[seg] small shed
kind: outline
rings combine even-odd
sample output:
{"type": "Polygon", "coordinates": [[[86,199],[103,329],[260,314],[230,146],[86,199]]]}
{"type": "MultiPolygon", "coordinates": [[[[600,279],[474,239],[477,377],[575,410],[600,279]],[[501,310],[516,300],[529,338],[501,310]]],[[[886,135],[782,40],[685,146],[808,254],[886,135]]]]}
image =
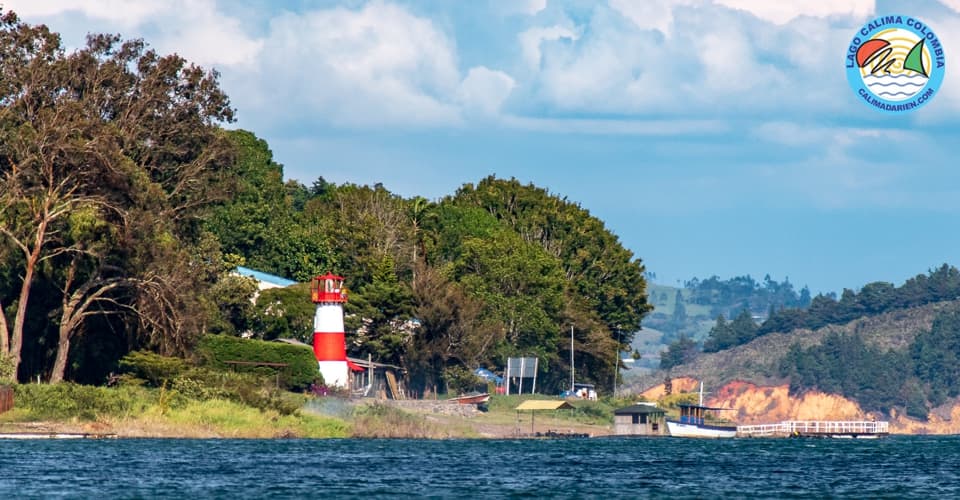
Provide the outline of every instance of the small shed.
{"type": "Polygon", "coordinates": [[[665,420],[665,411],[652,404],[638,403],[631,406],[618,409],[614,411],[614,434],[619,435],[662,436],[668,435],[665,420]]]}

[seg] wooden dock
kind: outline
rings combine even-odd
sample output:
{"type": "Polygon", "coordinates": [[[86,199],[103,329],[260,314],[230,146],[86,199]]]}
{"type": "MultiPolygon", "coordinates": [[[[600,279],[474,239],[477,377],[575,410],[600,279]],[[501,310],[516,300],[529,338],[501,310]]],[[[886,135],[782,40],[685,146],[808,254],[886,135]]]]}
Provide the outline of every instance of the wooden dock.
{"type": "Polygon", "coordinates": [[[51,432],[0,432],[0,440],[25,440],[48,439],[117,439],[117,434],[93,433],[51,432]]]}
{"type": "Polygon", "coordinates": [[[819,437],[842,438],[877,438],[889,435],[889,422],[883,421],[784,421],[779,423],[754,425],[742,425],[737,427],[737,437],[819,437]]]}

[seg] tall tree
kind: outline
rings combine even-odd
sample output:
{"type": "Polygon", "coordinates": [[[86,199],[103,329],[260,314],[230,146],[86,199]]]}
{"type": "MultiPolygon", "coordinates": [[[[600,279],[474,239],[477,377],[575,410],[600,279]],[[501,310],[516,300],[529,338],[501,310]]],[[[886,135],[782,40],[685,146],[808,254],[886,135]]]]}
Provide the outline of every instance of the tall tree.
{"type": "Polygon", "coordinates": [[[684,299],[681,290],[678,289],[675,295],[674,307],[672,317],[672,321],[676,329],[680,329],[684,324],[687,318],[685,305],[684,304],[684,299]]]}
{"type": "MultiPolygon", "coordinates": [[[[118,36],[90,35],[84,48],[66,55],[58,36],[45,27],[22,24],[13,12],[0,17],[0,161],[3,189],[0,193],[0,233],[23,254],[18,264],[22,272],[13,327],[8,342],[0,343],[15,367],[19,365],[30,293],[41,264],[48,263],[54,268],[47,277],[56,280],[61,291],[60,350],[51,379],[61,379],[70,337],[93,311],[93,304],[116,300],[115,291],[122,285],[138,284],[172,305],[186,290],[169,287],[169,275],[152,272],[150,258],[165,254],[155,249],[171,248],[197,237],[197,218],[202,208],[223,194],[219,175],[230,159],[230,150],[216,124],[233,119],[228,100],[218,87],[216,74],[191,65],[178,56],[159,56],[138,40],[122,42],[118,36]],[[103,225],[111,236],[97,239],[103,246],[90,245],[89,228],[103,225]]],[[[117,305],[135,312],[147,325],[160,326],[164,318],[148,318],[152,305],[138,302],[144,293],[127,293],[117,305]]],[[[167,270],[185,269],[183,265],[166,265],[167,270]]]]}
{"type": "Polygon", "coordinates": [[[554,258],[560,267],[565,284],[563,293],[570,299],[564,301],[564,307],[577,310],[566,310],[553,321],[560,323],[565,319],[595,315],[601,330],[599,337],[594,327],[585,330],[591,339],[586,341],[596,351],[601,368],[593,371],[607,380],[614,370],[614,353],[618,328],[622,330],[622,343],[631,343],[633,332],[640,330],[640,321],[652,308],[648,302],[642,262],[634,257],[604,225],[600,220],[578,205],[532,185],[523,185],[515,179],[503,180],[491,176],[482,180],[476,185],[468,184],[460,188],[456,195],[444,201],[463,207],[474,207],[485,211],[517,234],[523,241],[541,247],[545,254],[554,258]]]}

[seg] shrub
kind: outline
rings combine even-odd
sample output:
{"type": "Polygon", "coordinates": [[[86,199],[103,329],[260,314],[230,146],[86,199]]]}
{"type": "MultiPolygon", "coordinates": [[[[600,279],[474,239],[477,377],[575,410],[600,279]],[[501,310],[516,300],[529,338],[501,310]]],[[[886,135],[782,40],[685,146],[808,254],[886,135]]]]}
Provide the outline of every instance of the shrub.
{"type": "Polygon", "coordinates": [[[455,366],[444,369],[443,376],[450,394],[460,394],[475,391],[484,384],[484,381],[470,370],[459,366],[455,366]]]}
{"type": "Polygon", "coordinates": [[[17,406],[28,411],[31,418],[36,419],[62,420],[75,417],[84,420],[94,420],[102,416],[121,416],[141,413],[154,402],[147,391],[137,388],[110,388],[87,386],[70,383],[62,383],[54,385],[36,384],[14,385],[17,406]]]}
{"type": "Polygon", "coordinates": [[[187,370],[187,363],[182,359],[178,358],[161,356],[147,351],[136,351],[128,354],[121,359],[119,363],[121,369],[158,387],[165,382],[177,377],[187,370]]]}
{"type": "MultiPolygon", "coordinates": [[[[14,382],[15,377],[13,360],[10,356],[0,353],[0,383],[5,382],[14,382]]],[[[1,308],[0,310],[0,314],[4,314],[1,308]]],[[[0,334],[5,334],[4,332],[0,332],[0,334]]]]}
{"type": "Polygon", "coordinates": [[[197,354],[202,365],[219,370],[231,370],[241,373],[251,373],[263,376],[278,376],[278,382],[281,387],[293,390],[303,390],[322,380],[312,351],[301,346],[218,335],[207,335],[201,339],[197,347],[197,354]],[[283,363],[288,366],[280,368],[266,366],[232,365],[227,361],[235,361],[259,363],[283,363]]]}
{"type": "Polygon", "coordinates": [[[273,386],[273,379],[264,379],[256,374],[209,370],[205,368],[195,368],[172,380],[170,386],[173,397],[172,406],[179,407],[192,401],[227,400],[262,410],[273,410],[283,415],[296,414],[306,401],[306,397],[284,391],[273,386]]]}

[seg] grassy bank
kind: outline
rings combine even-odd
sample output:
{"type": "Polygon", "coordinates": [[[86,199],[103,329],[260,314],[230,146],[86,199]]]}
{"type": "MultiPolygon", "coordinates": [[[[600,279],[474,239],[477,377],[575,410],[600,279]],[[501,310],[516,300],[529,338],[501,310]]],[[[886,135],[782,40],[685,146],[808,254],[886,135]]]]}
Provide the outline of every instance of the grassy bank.
{"type": "Polygon", "coordinates": [[[305,402],[305,396],[288,393],[281,398],[286,404],[280,408],[256,407],[221,397],[201,398],[191,397],[178,390],[129,386],[105,388],[72,384],[42,385],[29,384],[15,386],[16,409],[0,415],[0,428],[15,430],[26,424],[42,423],[50,428],[75,432],[111,433],[131,437],[226,437],[249,438],[294,437],[316,438],[345,437],[350,435],[350,424],[342,419],[320,415],[315,415],[289,408],[294,401],[305,402]]]}

